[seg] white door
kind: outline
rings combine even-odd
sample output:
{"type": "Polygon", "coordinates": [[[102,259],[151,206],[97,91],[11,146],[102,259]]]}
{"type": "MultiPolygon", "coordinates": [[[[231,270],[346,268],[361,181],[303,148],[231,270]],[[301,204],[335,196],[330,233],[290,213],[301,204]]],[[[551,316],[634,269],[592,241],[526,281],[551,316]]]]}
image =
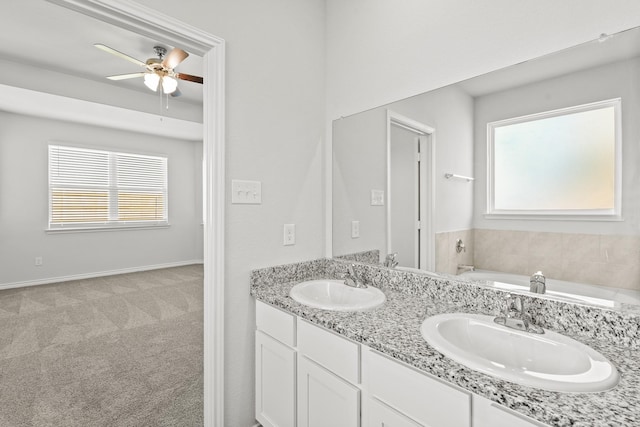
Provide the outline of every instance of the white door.
{"type": "Polygon", "coordinates": [[[358,427],[360,415],[360,390],[356,387],[321,367],[304,356],[299,356],[298,365],[298,427],[358,427]]]}
{"type": "Polygon", "coordinates": [[[419,268],[419,211],[420,207],[419,200],[419,144],[417,135],[408,129],[393,125],[390,131],[391,142],[390,149],[390,186],[391,246],[392,252],[398,253],[396,259],[400,266],[415,268],[419,268]]]}
{"type": "Polygon", "coordinates": [[[294,350],[260,331],[256,331],[256,398],[255,405],[256,419],[265,427],[295,427],[295,421],[296,385],[295,381],[296,365],[296,354],[294,350]]]}

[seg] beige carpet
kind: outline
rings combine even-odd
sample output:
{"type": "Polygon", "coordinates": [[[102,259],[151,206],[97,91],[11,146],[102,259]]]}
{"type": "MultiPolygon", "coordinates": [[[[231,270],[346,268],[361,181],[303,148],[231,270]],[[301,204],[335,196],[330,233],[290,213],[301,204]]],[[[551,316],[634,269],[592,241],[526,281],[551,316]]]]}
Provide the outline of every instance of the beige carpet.
{"type": "Polygon", "coordinates": [[[203,271],[201,264],[160,270],[0,291],[0,427],[42,426],[202,426],[203,420],[203,271]]]}

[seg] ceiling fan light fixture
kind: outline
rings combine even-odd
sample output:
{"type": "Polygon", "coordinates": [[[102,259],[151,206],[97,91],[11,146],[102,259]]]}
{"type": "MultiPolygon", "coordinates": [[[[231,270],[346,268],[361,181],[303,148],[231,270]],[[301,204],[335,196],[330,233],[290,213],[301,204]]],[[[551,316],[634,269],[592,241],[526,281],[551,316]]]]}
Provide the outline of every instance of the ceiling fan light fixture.
{"type": "Polygon", "coordinates": [[[158,74],[154,73],[149,73],[144,75],[144,84],[150,89],[155,92],[158,88],[160,81],[160,77],[158,74]]]}
{"type": "Polygon", "coordinates": [[[162,79],[162,88],[164,93],[166,94],[170,94],[176,91],[178,84],[177,80],[174,78],[170,76],[164,76],[162,79]]]}

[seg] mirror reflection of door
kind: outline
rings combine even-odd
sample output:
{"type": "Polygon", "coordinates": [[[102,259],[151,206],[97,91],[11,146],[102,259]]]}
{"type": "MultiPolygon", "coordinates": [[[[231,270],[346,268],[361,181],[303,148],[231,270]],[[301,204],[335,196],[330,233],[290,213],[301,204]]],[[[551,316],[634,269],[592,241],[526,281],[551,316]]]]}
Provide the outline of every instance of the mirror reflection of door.
{"type": "Polygon", "coordinates": [[[429,260],[433,258],[430,252],[432,236],[427,227],[430,222],[429,213],[432,209],[430,177],[433,173],[428,149],[429,137],[419,130],[404,126],[394,122],[390,122],[389,135],[389,238],[388,245],[389,253],[397,253],[396,259],[399,266],[420,269],[432,269],[429,260]]]}
{"type": "Polygon", "coordinates": [[[392,124],[390,131],[391,142],[390,147],[390,182],[391,186],[390,197],[391,221],[391,250],[397,253],[396,259],[400,266],[416,268],[420,268],[419,261],[420,246],[419,248],[420,189],[419,144],[418,135],[411,130],[392,124]]]}

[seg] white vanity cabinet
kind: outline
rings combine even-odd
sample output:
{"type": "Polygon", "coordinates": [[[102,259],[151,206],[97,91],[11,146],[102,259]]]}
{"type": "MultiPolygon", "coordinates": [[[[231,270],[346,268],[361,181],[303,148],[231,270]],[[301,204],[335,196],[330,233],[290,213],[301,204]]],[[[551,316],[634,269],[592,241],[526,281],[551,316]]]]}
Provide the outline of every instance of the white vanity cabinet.
{"type": "Polygon", "coordinates": [[[541,423],[416,369],[371,349],[262,302],[256,300],[256,402],[255,409],[256,419],[265,427],[509,427],[547,427],[541,423]]]}
{"type": "Polygon", "coordinates": [[[359,381],[360,345],[261,302],[256,301],[256,371],[255,375],[256,399],[255,411],[256,419],[265,427],[324,427],[329,426],[360,427],[360,394],[359,381]]]}

